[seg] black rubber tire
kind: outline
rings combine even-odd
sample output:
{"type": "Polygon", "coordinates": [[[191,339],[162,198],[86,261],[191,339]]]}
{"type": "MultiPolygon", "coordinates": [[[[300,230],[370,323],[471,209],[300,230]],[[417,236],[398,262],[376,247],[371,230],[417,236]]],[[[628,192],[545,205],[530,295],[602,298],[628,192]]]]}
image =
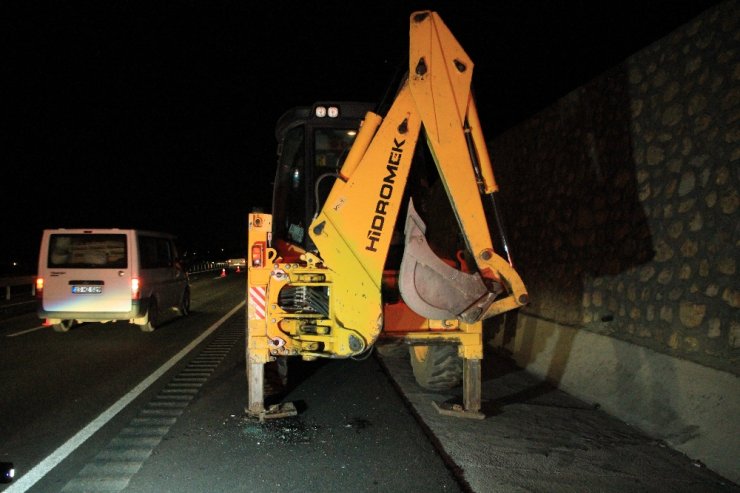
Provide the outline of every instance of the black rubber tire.
{"type": "Polygon", "coordinates": [[[375,343],[374,348],[377,353],[383,357],[387,357],[389,358],[396,357],[401,358],[405,357],[408,352],[408,346],[403,341],[397,340],[386,341],[382,340],[375,343]]]}
{"type": "Polygon", "coordinates": [[[427,347],[426,355],[420,355],[424,348],[411,346],[409,349],[411,364],[416,381],[422,387],[429,390],[440,391],[449,390],[462,384],[463,372],[463,360],[458,354],[458,348],[454,345],[431,345],[427,347]]]}
{"type": "Polygon", "coordinates": [[[147,317],[147,322],[144,324],[139,326],[142,332],[153,332],[156,328],[158,324],[159,313],[156,301],[153,297],[149,302],[148,312],[147,317]]]}
{"type": "Polygon", "coordinates": [[[264,366],[264,396],[275,396],[285,393],[288,387],[288,357],[279,356],[272,362],[266,363],[264,366]]]}
{"type": "Polygon", "coordinates": [[[55,332],[64,333],[68,332],[71,328],[73,326],[74,322],[73,320],[62,320],[61,322],[57,324],[53,324],[53,329],[55,332]]]}
{"type": "Polygon", "coordinates": [[[190,313],[190,303],[191,301],[190,296],[190,292],[188,288],[186,288],[182,296],[180,304],[178,310],[182,316],[188,316],[190,313]]]}

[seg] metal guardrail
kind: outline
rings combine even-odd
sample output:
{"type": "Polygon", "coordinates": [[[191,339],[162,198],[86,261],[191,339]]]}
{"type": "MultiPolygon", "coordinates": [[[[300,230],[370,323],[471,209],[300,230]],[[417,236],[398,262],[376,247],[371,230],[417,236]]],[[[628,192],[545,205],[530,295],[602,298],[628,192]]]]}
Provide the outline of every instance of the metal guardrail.
{"type": "Polygon", "coordinates": [[[35,282],[36,276],[19,276],[15,277],[0,277],[0,288],[3,288],[4,292],[4,299],[9,301],[14,293],[12,288],[16,287],[21,288],[21,287],[30,286],[30,290],[23,293],[32,295],[30,296],[35,296],[35,282]]]}
{"type": "MultiPolygon", "coordinates": [[[[35,296],[36,292],[35,275],[0,277],[0,288],[4,293],[4,299],[9,302],[13,296],[35,296]],[[20,289],[28,285],[28,290],[20,289]]],[[[187,272],[190,274],[195,274],[228,268],[227,262],[199,262],[199,263],[191,265],[187,272]]]]}
{"type": "Polygon", "coordinates": [[[228,267],[227,262],[201,262],[196,264],[191,265],[188,269],[188,274],[194,274],[211,271],[223,269],[228,267]]]}

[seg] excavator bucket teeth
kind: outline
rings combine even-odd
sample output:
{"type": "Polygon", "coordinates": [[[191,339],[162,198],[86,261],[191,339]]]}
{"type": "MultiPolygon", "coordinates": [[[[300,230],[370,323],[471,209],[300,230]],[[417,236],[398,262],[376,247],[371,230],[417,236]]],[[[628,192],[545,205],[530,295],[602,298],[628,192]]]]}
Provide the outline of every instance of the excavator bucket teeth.
{"type": "Polygon", "coordinates": [[[432,251],[425,237],[426,226],[415,210],[412,201],[409,201],[405,230],[405,247],[399,274],[399,289],[404,302],[415,312],[423,317],[434,320],[457,319],[470,307],[489,294],[479,274],[469,274],[458,270],[444,262],[432,251]]]}

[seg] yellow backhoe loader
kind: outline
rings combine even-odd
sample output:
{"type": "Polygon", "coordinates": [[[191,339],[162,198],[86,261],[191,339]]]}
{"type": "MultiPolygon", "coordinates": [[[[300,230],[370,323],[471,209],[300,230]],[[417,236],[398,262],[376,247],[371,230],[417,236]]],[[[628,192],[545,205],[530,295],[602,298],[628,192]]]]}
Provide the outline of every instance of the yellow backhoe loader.
{"type": "Polygon", "coordinates": [[[441,412],[481,419],[481,361],[483,357],[482,321],[527,304],[527,291],[512,263],[496,203],[497,187],[471,89],[473,63],[436,12],[422,11],[410,15],[409,68],[391,102],[377,108],[364,103],[324,102],[288,111],[277,124],[278,158],[272,214],[253,212],[248,219],[247,345],[248,414],[261,420],[295,413],[289,404],[265,406],[265,365],[297,355],[305,359],[362,357],[378,340],[391,338],[407,343],[416,380],[427,389],[444,389],[463,384],[463,403],[439,408],[441,412]],[[464,248],[450,260],[439,258],[425,238],[426,225],[417,209],[424,187],[412,187],[410,178],[425,156],[435,165],[438,183],[449,200],[464,248]],[[496,226],[496,251],[488,225],[496,226]],[[405,215],[405,226],[397,221],[399,214],[405,215]],[[420,136],[426,145],[417,145],[420,136]]]}

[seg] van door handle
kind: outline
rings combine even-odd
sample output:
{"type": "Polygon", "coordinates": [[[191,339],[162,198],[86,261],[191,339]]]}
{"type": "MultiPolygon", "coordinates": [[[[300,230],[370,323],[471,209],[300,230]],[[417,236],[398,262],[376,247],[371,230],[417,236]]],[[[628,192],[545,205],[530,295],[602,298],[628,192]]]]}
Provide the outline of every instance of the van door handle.
{"type": "Polygon", "coordinates": [[[125,274],[125,272],[123,271],[118,271],[118,273],[119,277],[123,277],[125,274]]]}

